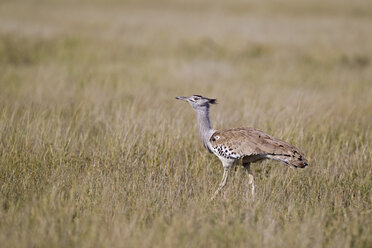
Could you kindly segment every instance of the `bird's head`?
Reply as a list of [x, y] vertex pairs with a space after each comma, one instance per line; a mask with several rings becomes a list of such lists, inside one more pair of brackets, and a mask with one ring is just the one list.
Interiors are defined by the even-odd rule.
[[185, 101], [189, 103], [194, 109], [197, 109], [203, 107], [208, 107], [210, 103], [211, 104], [215, 104], [217, 103], [216, 99], [212, 99], [198, 95], [193, 95], [189, 97], [176, 97], [176, 99]]

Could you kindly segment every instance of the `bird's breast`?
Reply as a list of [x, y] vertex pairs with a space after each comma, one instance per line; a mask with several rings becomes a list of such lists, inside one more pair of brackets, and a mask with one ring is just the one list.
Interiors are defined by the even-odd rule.
[[228, 146], [222, 145], [217, 145], [212, 147], [213, 149], [213, 153], [221, 159], [221, 158], [231, 160], [236, 160], [240, 158], [240, 155], [232, 148]]

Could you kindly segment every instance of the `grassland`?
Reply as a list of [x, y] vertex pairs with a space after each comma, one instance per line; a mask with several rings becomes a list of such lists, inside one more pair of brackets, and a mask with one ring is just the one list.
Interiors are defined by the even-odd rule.
[[[128, 1], [0, 1], [0, 247], [372, 247], [372, 148], [372, 3], [368, 1], [235, 1], [168, 1], [150, 2]], [[244, 126], [255, 127], [294, 144], [304, 150], [312, 165], [303, 170], [292, 170], [276, 162], [266, 162], [253, 166], [257, 189], [255, 201], [250, 198], [247, 177], [241, 169], [233, 173], [223, 193], [213, 202], [208, 201], [222, 177], [222, 168], [217, 158], [203, 150], [197, 131], [194, 113], [185, 103], [175, 101], [174, 96], [197, 94], [218, 98], [219, 103], [211, 109], [212, 126], [217, 129]]]

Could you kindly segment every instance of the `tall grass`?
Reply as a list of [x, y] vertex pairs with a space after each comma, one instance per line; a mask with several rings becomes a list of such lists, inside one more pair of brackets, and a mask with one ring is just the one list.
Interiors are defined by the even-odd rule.
[[[162, 1], [157, 3], [102, 1], [3, 1], [0, 5], [0, 247], [370, 247], [372, 243], [371, 189], [372, 185], [371, 141], [372, 105], [372, 31], [371, 27], [372, 5], [364, 1], [343, 2], [333, 1], [287, 1], [264, 2], [218, 1]], [[215, 201], [208, 201], [223, 175], [219, 160], [204, 150], [198, 136], [194, 112], [184, 103], [175, 101], [174, 96], [197, 94], [218, 98], [219, 103], [211, 109], [212, 126], [217, 129], [245, 126], [255, 127], [287, 141], [304, 150], [311, 165], [303, 170], [292, 170], [276, 162], [271, 161], [253, 165], [257, 191], [255, 201], [251, 199], [247, 177], [240, 167], [231, 174], [227, 187]]]

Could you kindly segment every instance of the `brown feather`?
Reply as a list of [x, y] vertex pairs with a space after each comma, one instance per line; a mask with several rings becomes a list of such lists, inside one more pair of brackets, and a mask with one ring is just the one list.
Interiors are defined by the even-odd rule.
[[302, 168], [306, 167], [308, 164], [304, 154], [299, 149], [279, 139], [273, 137], [259, 130], [252, 128], [235, 128], [232, 129], [217, 131], [211, 136], [210, 141], [213, 148], [215, 149], [220, 146], [223, 146], [228, 148], [240, 158], [244, 158], [251, 163], [266, 158], [280, 161], [290, 166]]

